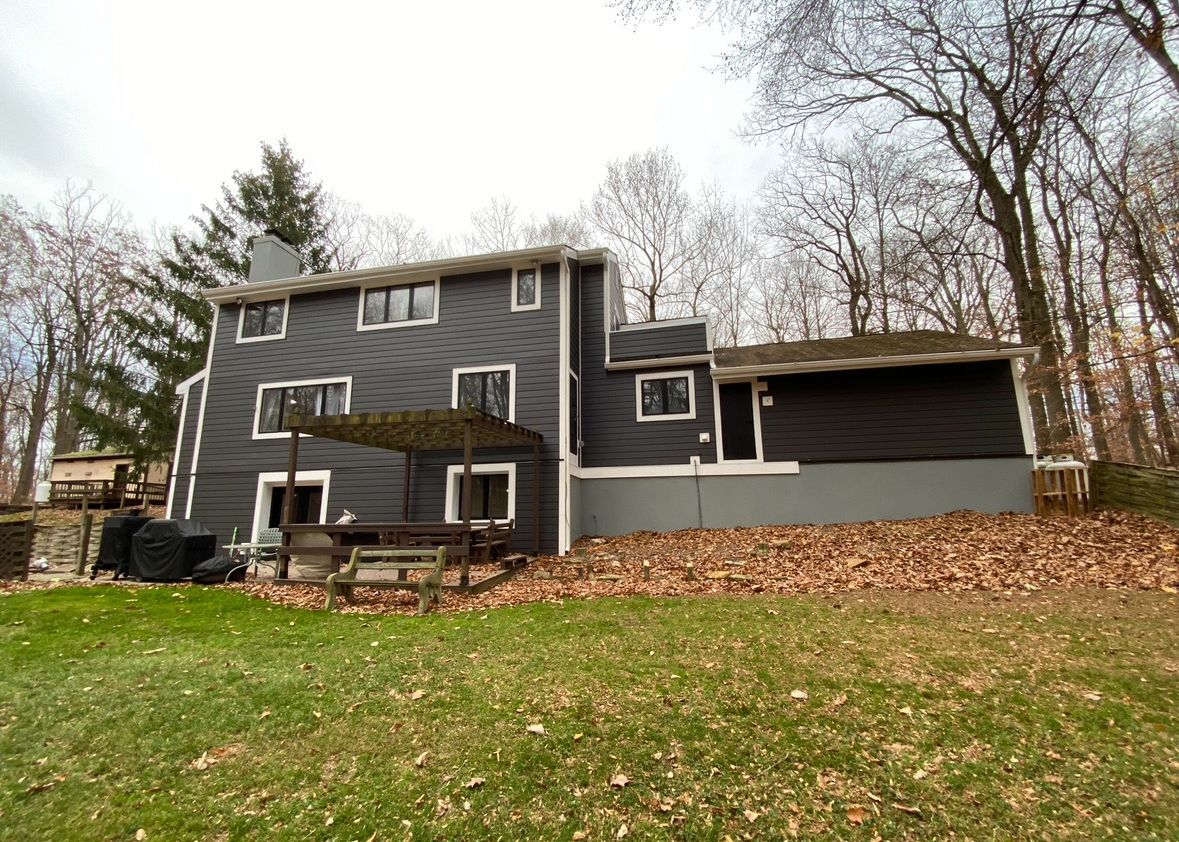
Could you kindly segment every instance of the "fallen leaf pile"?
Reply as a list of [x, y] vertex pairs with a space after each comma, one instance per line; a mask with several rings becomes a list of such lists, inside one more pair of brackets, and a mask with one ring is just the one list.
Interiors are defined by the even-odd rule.
[[[575, 548], [586, 554], [538, 558], [513, 579], [476, 596], [444, 592], [441, 612], [474, 611], [519, 604], [630, 595], [671, 596], [729, 593], [834, 593], [870, 589], [953, 592], [984, 591], [1033, 591], [1049, 588], [1111, 588], [1179, 591], [1179, 531], [1157, 520], [1119, 511], [1103, 511], [1081, 518], [1047, 518], [1018, 514], [989, 515], [963, 511], [922, 519], [841, 524], [683, 530], [669, 533], [638, 532], [615, 538], [583, 538]], [[416, 591], [361, 588], [339, 610], [373, 614], [413, 614], [419, 605]], [[276, 603], [315, 610], [324, 608], [324, 591], [316, 586], [275, 585], [263, 579], [232, 586]], [[0, 582], [0, 592], [88, 583], [84, 580], [47, 583]], [[472, 580], [498, 572], [472, 565]], [[457, 581], [458, 565], [446, 569], [446, 582]]]
[[[923, 519], [844, 524], [684, 530], [666, 533], [640, 532], [612, 539], [583, 539], [577, 544], [585, 556], [540, 557], [513, 579], [477, 596], [444, 593], [442, 612], [481, 610], [523, 603], [638, 594], [660, 596], [724, 593], [832, 593], [866, 589], [956, 592], [981, 590], [1000, 591], [1072, 587], [1175, 591], [1179, 586], [1179, 530], [1145, 517], [1107, 510], [1082, 518], [1046, 518], [1016, 514], [990, 515], [964, 511]], [[417, 607], [417, 592], [358, 588], [353, 603], [345, 603], [341, 610], [365, 613], [413, 613]], [[251, 594], [279, 603], [313, 609], [323, 608], [323, 590], [315, 587], [279, 586], [263, 581], [239, 585]], [[650, 562], [650, 580], [644, 578], [643, 561]], [[458, 569], [447, 569], [447, 581], [457, 578]], [[472, 578], [487, 574], [472, 566]]]

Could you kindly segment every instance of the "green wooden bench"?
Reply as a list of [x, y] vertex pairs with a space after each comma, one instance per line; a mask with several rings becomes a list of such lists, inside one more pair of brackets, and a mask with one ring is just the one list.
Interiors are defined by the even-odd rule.
[[[418, 569], [432, 571], [418, 581], [419, 601], [418, 615], [428, 614], [430, 603], [440, 605], [443, 574], [446, 563], [446, 547], [390, 548], [382, 547], [378, 548], [358, 546], [352, 550], [348, 565], [343, 570], [329, 575], [326, 581], [327, 599], [325, 610], [333, 611], [337, 595], [346, 588], [349, 592], [355, 583], [375, 587], [397, 587], [396, 583], [377, 580], [356, 580], [359, 570], [397, 570], [404, 576], [404, 571]], [[364, 558], [378, 558], [382, 561], [365, 561]]]

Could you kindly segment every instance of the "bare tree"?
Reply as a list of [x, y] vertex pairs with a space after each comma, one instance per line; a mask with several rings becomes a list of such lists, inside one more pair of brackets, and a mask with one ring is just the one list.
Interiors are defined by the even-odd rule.
[[693, 200], [684, 187], [684, 171], [666, 148], [649, 150], [609, 164], [605, 178], [585, 210], [587, 219], [619, 254], [624, 288], [630, 292], [629, 309], [638, 320], [657, 320], [664, 301], [680, 294], [691, 270], [705, 247], [705, 239], [698, 223]]
[[[737, 32], [735, 45], [725, 62], [729, 72], [756, 76], [760, 102], [751, 127], [757, 132], [785, 133], [847, 119], [867, 120], [882, 131], [902, 124], [953, 154], [973, 180], [978, 195], [977, 214], [996, 230], [1014, 290], [1019, 329], [1024, 341], [1041, 347], [1040, 363], [1029, 377], [1035, 397], [1033, 413], [1039, 441], [1047, 450], [1065, 446], [1070, 424], [1060, 371], [1060, 356], [1044, 275], [1035, 215], [1032, 162], [1054, 104], [1055, 92], [1071, 63], [1081, 54], [1090, 29], [1078, 4], [1024, 0], [1003, 3], [967, 0], [790, 0], [780, 4], [741, 0], [716, 3], [700, 0], [695, 5]], [[630, 15], [667, 11], [674, 3], [638, 0], [625, 6]]]
[[333, 268], [339, 270], [392, 265], [430, 260], [441, 256], [438, 244], [409, 216], [399, 213], [376, 215], [367, 212], [359, 204], [343, 200], [330, 194], [324, 198], [325, 211], [328, 217], [327, 236], [331, 249]]

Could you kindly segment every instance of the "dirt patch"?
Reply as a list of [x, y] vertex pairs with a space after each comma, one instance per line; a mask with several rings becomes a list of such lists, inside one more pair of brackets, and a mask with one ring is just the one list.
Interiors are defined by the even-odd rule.
[[[1122, 512], [1103, 512], [1079, 519], [1046, 519], [1028, 515], [957, 512], [923, 519], [820, 526], [774, 526], [734, 529], [686, 530], [668, 533], [642, 532], [612, 539], [583, 539], [577, 546], [585, 556], [542, 557], [511, 581], [479, 596], [445, 595], [442, 611], [470, 611], [531, 602], [632, 595], [668, 596], [723, 593], [837, 593], [866, 590], [1028, 593], [1054, 588], [1106, 588], [1175, 592], [1179, 587], [1179, 531], [1155, 520]], [[417, 609], [417, 593], [358, 588], [356, 602], [341, 610], [368, 613], [410, 613]], [[258, 582], [242, 586], [247, 592], [278, 603], [316, 609], [323, 607], [323, 590]], [[649, 563], [649, 579], [644, 575], [644, 562]]]

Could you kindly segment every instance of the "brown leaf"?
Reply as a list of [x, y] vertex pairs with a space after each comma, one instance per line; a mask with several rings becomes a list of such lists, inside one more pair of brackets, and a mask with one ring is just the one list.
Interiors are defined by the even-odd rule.
[[898, 803], [894, 803], [893, 807], [898, 810], [909, 815], [920, 817], [922, 816], [922, 812], [919, 808]]
[[622, 788], [628, 785], [630, 782], [629, 778], [624, 773], [617, 773], [609, 779], [609, 786], [616, 788]]
[[526, 731], [529, 733], [541, 736], [545, 736], [546, 732], [543, 724], [535, 723], [527, 726]]
[[796, 689], [791, 691], [790, 696], [793, 699], [799, 701], [805, 701], [809, 699], [809, 695], [806, 690]]
[[423, 752], [414, 760], [415, 766], [420, 768], [425, 766], [430, 753], [428, 750]]
[[411, 692], [408, 696], [409, 699], [414, 701], [419, 700], [425, 696], [425, 691], [421, 689], [418, 689]]
[[868, 816], [867, 811], [857, 805], [847, 810], [846, 815], [849, 821], [855, 825], [862, 825]]
[[486, 779], [482, 777], [473, 777], [465, 784], [466, 788], [471, 789], [477, 788], [482, 786], [486, 783]]

